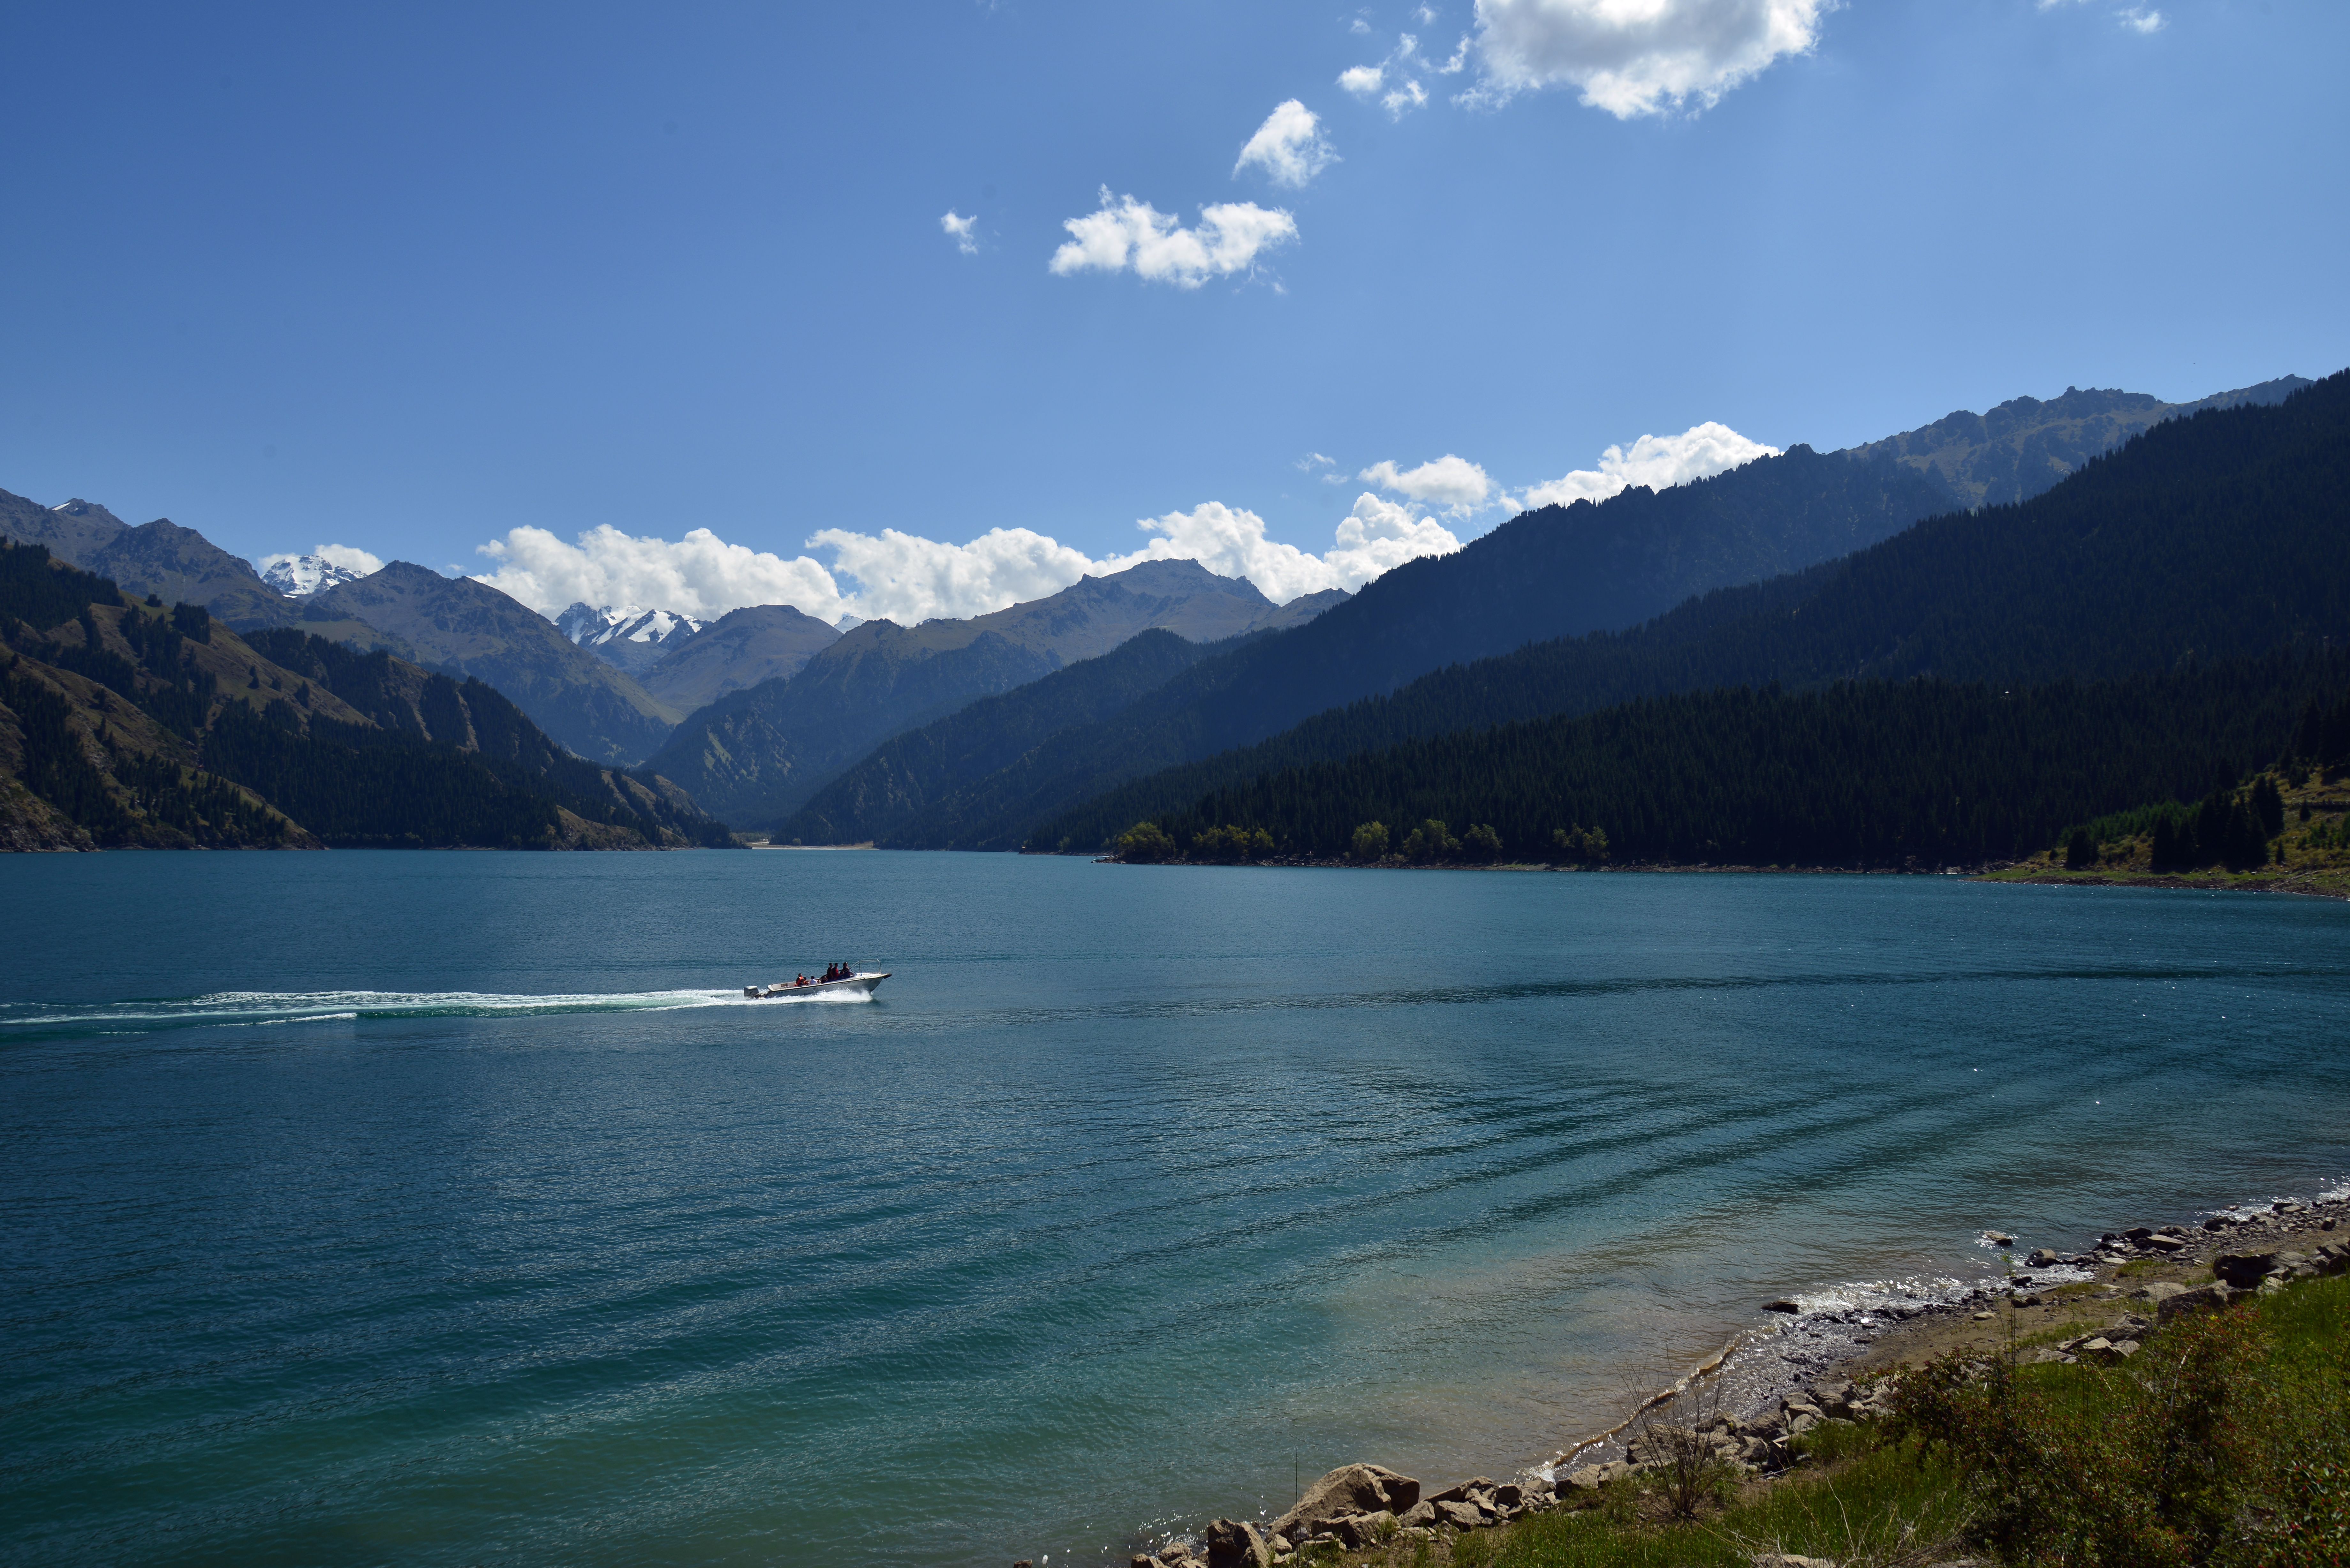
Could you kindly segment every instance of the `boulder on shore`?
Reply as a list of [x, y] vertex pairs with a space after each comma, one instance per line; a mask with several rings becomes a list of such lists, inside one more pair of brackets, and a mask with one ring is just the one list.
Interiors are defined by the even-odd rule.
[[2213, 1275], [2238, 1289], [2255, 1287], [2277, 1264], [2279, 1260], [2276, 1251], [2253, 1253], [2222, 1253], [2212, 1262]]
[[1269, 1533], [1284, 1536], [1299, 1536], [1315, 1533], [1341, 1517], [1384, 1511], [1399, 1514], [1408, 1512], [1419, 1499], [1419, 1482], [1375, 1464], [1353, 1464], [1332, 1470], [1308, 1488], [1296, 1505], [1272, 1524]]
[[1204, 1541], [1209, 1568], [1271, 1568], [1273, 1552], [1253, 1526], [1246, 1522], [1220, 1518], [1208, 1526]]

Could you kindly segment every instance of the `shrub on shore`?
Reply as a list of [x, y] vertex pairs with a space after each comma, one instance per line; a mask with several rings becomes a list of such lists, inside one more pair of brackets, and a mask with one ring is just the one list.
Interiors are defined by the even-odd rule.
[[2184, 1320], [2158, 1334], [2136, 1357], [2116, 1366], [2052, 1365], [2024, 1368], [1943, 1358], [1904, 1381], [1888, 1435], [1946, 1455], [1966, 1476], [1983, 1543], [2017, 1561], [2136, 1565], [2338, 1563], [2350, 1557], [2350, 1281], [2315, 1282], [2256, 1305]]

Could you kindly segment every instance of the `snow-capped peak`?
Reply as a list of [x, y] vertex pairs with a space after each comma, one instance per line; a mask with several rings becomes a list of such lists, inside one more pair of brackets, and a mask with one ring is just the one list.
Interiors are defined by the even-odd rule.
[[263, 581], [287, 597], [305, 597], [375, 574], [382, 568], [382, 562], [369, 553], [348, 546], [321, 545], [314, 552], [299, 555], [281, 553], [262, 556], [256, 564]]
[[637, 606], [590, 606], [584, 602], [576, 602], [556, 618], [556, 626], [569, 639], [581, 647], [598, 648], [621, 641], [662, 647], [691, 638], [710, 623], [702, 619], [663, 609], [646, 609]]

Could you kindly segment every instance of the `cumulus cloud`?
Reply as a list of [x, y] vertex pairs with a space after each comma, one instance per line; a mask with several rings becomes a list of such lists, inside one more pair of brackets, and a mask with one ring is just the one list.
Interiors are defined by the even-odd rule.
[[808, 543], [834, 551], [836, 570], [858, 580], [854, 611], [867, 618], [888, 618], [906, 626], [937, 617], [966, 618], [1049, 595], [1075, 581], [1094, 566], [1083, 553], [1026, 528], [994, 529], [963, 545], [950, 545], [885, 528], [878, 536], [837, 529], [821, 530]]
[[1383, 96], [1380, 102], [1392, 118], [1399, 119], [1403, 114], [1426, 103], [1429, 96], [1421, 84], [1416, 79], [1407, 79]]
[[1183, 228], [1177, 219], [1129, 196], [1117, 197], [1104, 185], [1097, 212], [1063, 223], [1073, 238], [1055, 250], [1048, 267], [1057, 276], [1092, 270], [1116, 273], [1130, 266], [1140, 277], [1193, 290], [1211, 276], [1250, 272], [1263, 253], [1298, 238], [1296, 223], [1285, 210], [1262, 208], [1252, 202], [1211, 204], [1203, 208], [1198, 227]]
[[1674, 436], [1642, 435], [1627, 448], [1612, 444], [1601, 454], [1596, 470], [1575, 470], [1558, 479], [1531, 487], [1517, 504], [1527, 509], [1583, 500], [1603, 500], [1636, 484], [1658, 490], [1721, 472], [1763, 456], [1776, 455], [1779, 450], [1752, 441], [1722, 424], [1708, 421]]
[[1816, 42], [1823, 16], [1835, 0], [1477, 0], [1477, 45], [1485, 77], [1482, 93], [1499, 99], [1523, 90], [1559, 86], [1579, 87], [1583, 102], [1625, 119], [1689, 108], [1710, 109], [1727, 92], [1786, 56], [1807, 53]]
[[1336, 153], [1321, 133], [1317, 117], [1295, 98], [1277, 106], [1243, 148], [1233, 169], [1234, 176], [1252, 164], [1259, 166], [1274, 184], [1302, 189], [1328, 164], [1338, 160]]
[[1357, 478], [1421, 502], [1440, 504], [1463, 513], [1483, 504], [1493, 489], [1488, 476], [1481, 466], [1451, 453], [1400, 472], [1394, 462], [1383, 460], [1362, 471]]
[[720, 540], [708, 527], [692, 529], [678, 541], [629, 535], [607, 524], [567, 542], [546, 530], [524, 525], [478, 549], [498, 566], [477, 578], [550, 618], [576, 601], [597, 605], [636, 605], [709, 618], [751, 604], [786, 604], [827, 621], [837, 619], [847, 604], [831, 573], [808, 556], [789, 559]]
[[2119, 12], [2119, 18], [2123, 26], [2142, 35], [2150, 35], [2163, 29], [2168, 24], [2161, 11], [2147, 7], [2132, 7]]
[[959, 251], [966, 254], [976, 254], [979, 249], [975, 231], [977, 215], [962, 216], [951, 209], [939, 219], [942, 231], [953, 240]]
[[1367, 493], [1336, 528], [1334, 547], [1320, 556], [1267, 538], [1265, 522], [1254, 513], [1214, 502], [1139, 523], [1140, 528], [1157, 535], [1142, 550], [1105, 561], [1098, 570], [1120, 570], [1149, 559], [1193, 559], [1220, 575], [1246, 577], [1274, 601], [1284, 603], [1305, 594], [1338, 587], [1352, 591], [1408, 559], [1459, 550], [1461, 542], [1442, 525]]
[[868, 534], [836, 528], [818, 531], [806, 545], [832, 557], [828, 566], [806, 554], [791, 559], [725, 542], [703, 527], [676, 541], [632, 536], [606, 524], [566, 541], [541, 528], [519, 527], [479, 549], [497, 568], [476, 577], [551, 618], [572, 603], [655, 607], [710, 619], [747, 605], [785, 603], [827, 621], [886, 618], [908, 627], [939, 617], [968, 618], [1049, 596], [1089, 575], [1101, 576], [1151, 560], [1193, 559], [1221, 575], [1246, 577], [1277, 603], [1332, 587], [1354, 589], [1406, 560], [1460, 549], [1455, 535], [1406, 505], [1365, 493], [1335, 528], [1333, 547], [1319, 555], [1269, 538], [1265, 522], [1253, 512], [1211, 502], [1137, 524], [1150, 537], [1139, 550], [1097, 559], [1028, 528], [996, 528], [962, 545], [948, 544], [893, 529]]
[[1357, 66], [1342, 72], [1337, 78], [1337, 85], [1352, 95], [1367, 99], [1376, 97], [1384, 86], [1386, 78], [1385, 68], [1381, 66]]

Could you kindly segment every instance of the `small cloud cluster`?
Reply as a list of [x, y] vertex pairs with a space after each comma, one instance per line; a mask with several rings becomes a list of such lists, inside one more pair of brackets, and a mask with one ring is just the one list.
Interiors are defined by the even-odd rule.
[[1560, 86], [1580, 88], [1582, 102], [1624, 119], [1712, 107], [1726, 93], [1783, 57], [1808, 53], [1818, 38], [1822, 18], [1835, 0], [1478, 0], [1477, 47], [1485, 78], [1471, 98], [1494, 102], [1521, 91]]
[[1399, 34], [1397, 47], [1381, 63], [1347, 68], [1336, 79], [1340, 88], [1367, 102], [1375, 100], [1396, 119], [1428, 102], [1429, 94], [1414, 72], [1431, 70], [1438, 75], [1458, 73], [1466, 64], [1469, 41], [1465, 36], [1450, 62], [1435, 67], [1421, 54], [1416, 35]]
[[1062, 276], [1090, 270], [1116, 273], [1130, 268], [1140, 277], [1194, 290], [1212, 276], [1251, 273], [1263, 252], [1297, 239], [1297, 226], [1290, 213], [1264, 209], [1251, 202], [1211, 204], [1203, 208], [1198, 227], [1183, 227], [1177, 219], [1129, 196], [1117, 197], [1104, 185], [1097, 212], [1064, 222], [1072, 237], [1054, 253], [1048, 270]]
[[1260, 169], [1274, 184], [1295, 189], [1303, 187], [1338, 157], [1321, 132], [1318, 118], [1299, 100], [1293, 98], [1277, 106], [1241, 151], [1233, 170], [1235, 177], [1251, 165]]
[[1552, 504], [1566, 505], [1579, 500], [1601, 501], [1636, 484], [1662, 489], [1723, 472], [1764, 456], [1777, 455], [1779, 450], [1752, 441], [1723, 424], [1708, 421], [1674, 436], [1642, 435], [1628, 447], [1611, 445], [1601, 454], [1596, 470], [1575, 470], [1560, 478], [1530, 487], [1513, 504], [1528, 510]]
[[951, 209], [940, 218], [941, 228], [955, 244], [958, 250], [963, 254], [976, 254], [979, 249], [976, 234], [977, 217], [961, 215]]
[[[2168, 24], [2160, 11], [2150, 6], [2134, 5], [2116, 7], [2113, 13], [2120, 26], [2143, 36], [2149, 36], [2164, 29]], [[2039, 0], [2039, 8], [2043, 11], [2056, 9], [2068, 0]]]

